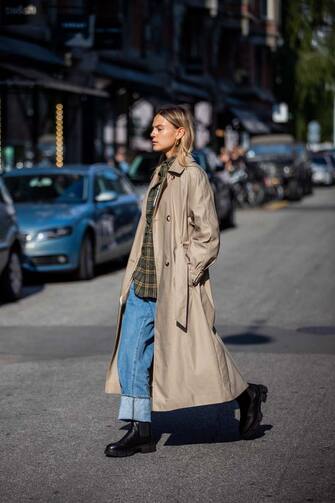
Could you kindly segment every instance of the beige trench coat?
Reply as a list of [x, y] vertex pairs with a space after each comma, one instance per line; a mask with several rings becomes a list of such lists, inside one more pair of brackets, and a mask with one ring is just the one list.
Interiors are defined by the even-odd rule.
[[[234, 399], [248, 387], [231, 356], [215, 329], [214, 324], [215, 311], [210, 283], [208, 268], [215, 260], [219, 251], [220, 235], [213, 194], [207, 175], [189, 156], [186, 166], [179, 165], [177, 158], [168, 169], [165, 186], [161, 192], [153, 214], [153, 237], [158, 289], [154, 335], [154, 354], [151, 386], [153, 411], [165, 411], [182, 408], [224, 402]], [[116, 328], [116, 337], [111, 361], [107, 374], [105, 389], [107, 393], [121, 394], [117, 366], [117, 357], [123, 313], [134, 270], [140, 257], [145, 225], [145, 210], [149, 189], [158, 181], [158, 167], [152, 178], [142, 206], [143, 211], [138, 226], [122, 284]]]

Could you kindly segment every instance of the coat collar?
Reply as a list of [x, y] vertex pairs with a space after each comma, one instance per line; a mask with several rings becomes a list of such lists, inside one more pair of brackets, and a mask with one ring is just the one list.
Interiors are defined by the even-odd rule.
[[[171, 165], [168, 169], [169, 172], [176, 173], [179, 175], [184, 171], [185, 167], [186, 166], [182, 166], [178, 161], [178, 159], [177, 156]], [[192, 158], [191, 154], [188, 154], [187, 157], [187, 161], [188, 163], [194, 161], [193, 156]]]
[[[177, 156], [169, 167], [167, 171], [170, 173], [175, 173], [179, 175], [184, 171], [186, 166], [181, 165], [178, 161]], [[156, 184], [157, 184], [159, 180], [159, 176], [158, 175], [159, 170], [157, 167], [156, 169], [150, 183], [149, 188], [151, 188]], [[190, 164], [195, 162], [192, 156], [190, 155], [191, 154], [187, 155], [187, 164]]]

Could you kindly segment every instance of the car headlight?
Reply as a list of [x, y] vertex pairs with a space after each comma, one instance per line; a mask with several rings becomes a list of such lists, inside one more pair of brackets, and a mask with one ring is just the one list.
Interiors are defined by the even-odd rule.
[[26, 234], [25, 237], [26, 242], [37, 241], [42, 241], [50, 239], [60, 238], [71, 234], [72, 232], [72, 227], [68, 226], [65, 227], [55, 228], [39, 231], [33, 234], [31, 233]]

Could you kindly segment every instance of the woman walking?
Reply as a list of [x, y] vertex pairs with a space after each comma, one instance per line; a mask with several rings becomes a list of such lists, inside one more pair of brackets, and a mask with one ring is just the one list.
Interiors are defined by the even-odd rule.
[[208, 267], [214, 262], [219, 252], [220, 234], [213, 194], [206, 174], [191, 157], [194, 133], [191, 117], [185, 107], [172, 105], [161, 108], [154, 117], [151, 136], [154, 151], [163, 153], [162, 161], [155, 171], [143, 202], [143, 209], [128, 262], [121, 290], [114, 349], [106, 380], [106, 392], [121, 394], [118, 419], [130, 422], [130, 430], [117, 442], [106, 445], [105, 454], [112, 457], [128, 456], [138, 452], [151, 452], [156, 450], [151, 431], [151, 411], [163, 411], [237, 400], [240, 408], [240, 435], [248, 439], [255, 433], [262, 419], [261, 402], [266, 400], [267, 388], [262, 385], [250, 384], [245, 381], [214, 327], [215, 310], [211, 290]]

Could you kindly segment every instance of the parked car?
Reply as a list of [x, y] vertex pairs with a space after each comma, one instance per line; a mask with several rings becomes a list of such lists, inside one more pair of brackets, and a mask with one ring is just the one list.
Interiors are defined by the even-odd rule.
[[317, 151], [317, 154], [320, 154], [329, 156], [331, 161], [334, 168], [335, 170], [335, 148], [327, 148], [329, 149], [324, 149]]
[[74, 271], [77, 279], [91, 279], [94, 275], [94, 266], [129, 254], [141, 211], [138, 198], [127, 178], [108, 165], [102, 165], [51, 167], [36, 167], [11, 171], [3, 176], [14, 201], [20, 228], [25, 237], [25, 251], [26, 259], [22, 265], [29, 271], [46, 272]]
[[234, 194], [231, 185], [225, 181], [217, 172], [217, 166], [211, 153], [210, 149], [195, 149], [192, 153], [193, 157], [200, 166], [205, 170], [207, 174], [214, 193], [215, 203], [219, 221], [221, 228], [233, 227], [235, 224], [235, 203]]
[[22, 272], [21, 265], [23, 244], [17, 223], [14, 205], [9, 193], [6, 188], [1, 176], [0, 179], [0, 292], [2, 300], [11, 301], [15, 301], [21, 297], [22, 289]]
[[152, 152], [138, 152], [138, 153], [130, 164], [127, 175], [133, 186], [134, 186], [135, 190], [142, 200], [148, 187], [151, 178], [155, 169], [158, 165], [160, 158], [160, 154]]
[[312, 173], [308, 154], [303, 144], [297, 144], [290, 135], [281, 135], [262, 135], [253, 137], [248, 151], [246, 156], [249, 165], [256, 164], [267, 174], [266, 185], [275, 188], [278, 195], [291, 200], [300, 200], [304, 195], [312, 193]]
[[[234, 213], [235, 209], [233, 196], [229, 184], [221, 180], [215, 171], [215, 167], [213, 164], [214, 157], [209, 149], [203, 149], [201, 150], [193, 150], [192, 154], [197, 163], [205, 170], [208, 176], [214, 192], [216, 207], [221, 227], [229, 227], [234, 225]], [[151, 179], [152, 175], [160, 160], [160, 156], [153, 152], [140, 152], [134, 158], [131, 164], [127, 175], [141, 198], [143, 198]]]
[[314, 185], [333, 185], [335, 182], [335, 160], [329, 152], [319, 152], [311, 154], [312, 177]]
[[230, 183], [233, 189], [234, 195], [236, 202], [239, 207], [244, 207], [248, 206], [253, 207], [259, 206], [265, 202], [268, 196], [265, 182], [266, 176], [263, 170], [255, 163], [250, 163], [241, 160], [239, 163], [234, 162], [230, 171], [229, 176]]

